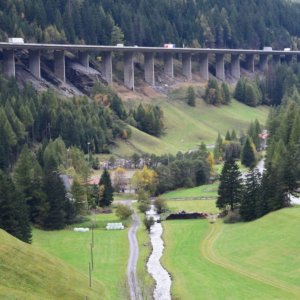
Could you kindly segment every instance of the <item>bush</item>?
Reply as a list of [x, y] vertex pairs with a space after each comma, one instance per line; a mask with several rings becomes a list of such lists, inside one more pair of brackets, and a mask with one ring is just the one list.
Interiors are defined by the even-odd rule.
[[168, 208], [166, 200], [165, 200], [161, 198], [157, 198], [154, 202], [154, 205], [156, 209], [158, 214], [164, 213], [168, 211]]
[[139, 207], [140, 212], [144, 213], [150, 209], [150, 201], [144, 200], [145, 201], [141, 201], [138, 205], [138, 209]]
[[239, 213], [239, 210], [235, 210], [233, 211], [229, 211], [227, 215], [226, 215], [224, 219], [224, 223], [233, 224], [231, 223], [236, 223], [241, 221], [241, 217]]
[[144, 224], [148, 232], [150, 232], [152, 224], [153, 226], [155, 222], [153, 217], [147, 218], [146, 216], [143, 221]]
[[125, 220], [129, 218], [133, 213], [133, 211], [128, 205], [118, 204], [116, 209], [116, 213], [115, 211], [116, 216], [120, 218], [121, 220]]

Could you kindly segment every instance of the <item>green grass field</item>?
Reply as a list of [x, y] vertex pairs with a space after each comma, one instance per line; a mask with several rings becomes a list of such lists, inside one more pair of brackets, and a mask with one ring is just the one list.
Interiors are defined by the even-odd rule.
[[[151, 100], [151, 103], [159, 105], [164, 110], [165, 124], [166, 129], [164, 135], [159, 138], [153, 137], [138, 130], [132, 127], [132, 136], [128, 142], [120, 141], [118, 143], [119, 147], [112, 150], [116, 155], [129, 155], [135, 152], [143, 152], [161, 154], [168, 152], [173, 153], [180, 151], [185, 151], [196, 148], [202, 141], [208, 144], [213, 144], [217, 137], [218, 132], [225, 135], [226, 131], [235, 129], [238, 135], [241, 129], [246, 131], [251, 121], [258, 119], [261, 124], [265, 123], [267, 118], [269, 109], [262, 106], [255, 108], [249, 107], [234, 100], [230, 105], [218, 107], [207, 105], [202, 99], [197, 99], [195, 108], [188, 106], [181, 100], [176, 100], [176, 96], [175, 99]], [[127, 101], [129, 106], [137, 104], [137, 100]]]
[[163, 222], [164, 230], [164, 239], [166, 247], [163, 258], [163, 263], [172, 276], [173, 281], [172, 290], [173, 299], [300, 299], [300, 258], [299, 253], [300, 237], [299, 233], [300, 207], [283, 210], [270, 214], [255, 222], [230, 225], [219, 221], [215, 224], [211, 224], [206, 220], [193, 220], [167, 221]]
[[[127, 295], [127, 281], [126, 273], [127, 261], [129, 253], [129, 248], [127, 234], [128, 230], [118, 231], [108, 231], [103, 228], [107, 222], [119, 221], [114, 214], [103, 214], [94, 216], [97, 227], [94, 231], [94, 246], [93, 250], [94, 262], [94, 270], [92, 274], [92, 278], [103, 283], [105, 287], [106, 299], [126, 299]], [[91, 231], [86, 233], [75, 232], [70, 228], [65, 230], [55, 231], [43, 231], [34, 229], [33, 234], [33, 244], [39, 247], [53, 255], [61, 259], [82, 273], [88, 275], [88, 264], [90, 260], [90, 253]], [[90, 226], [91, 220], [84, 223], [78, 224], [71, 227], [79, 227]]]
[[217, 196], [219, 182], [216, 182], [212, 184], [203, 185], [192, 188], [180, 189], [173, 191], [171, 191], [161, 195], [162, 198], [166, 199], [187, 198], [193, 198], [200, 197], [198, 198], [205, 197], [211, 197], [216, 198]]
[[93, 280], [93, 285], [91, 290], [89, 287], [89, 282], [85, 272], [80, 272], [75, 269], [61, 260], [34, 246], [23, 243], [0, 229], [0, 299], [12, 300], [20, 299], [24, 300], [57, 299], [83, 300], [86, 296], [90, 299], [107, 299], [108, 294], [104, 294], [106, 291], [105, 286], [98, 281]]
[[201, 212], [214, 213], [218, 213], [219, 209], [216, 207], [215, 200], [167, 200], [167, 204], [170, 211], [174, 212], [178, 212], [184, 210], [188, 212]]

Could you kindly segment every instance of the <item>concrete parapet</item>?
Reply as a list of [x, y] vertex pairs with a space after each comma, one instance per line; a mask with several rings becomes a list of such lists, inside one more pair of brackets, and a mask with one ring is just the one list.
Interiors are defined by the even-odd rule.
[[247, 70], [253, 73], [255, 70], [254, 58], [254, 54], [246, 54], [246, 66]]
[[225, 79], [225, 58], [224, 60], [225, 55], [223, 54], [216, 54], [216, 77], [221, 80], [224, 81]]
[[54, 51], [54, 72], [57, 77], [64, 82], [66, 81], [65, 68], [65, 55], [64, 51], [60, 51], [56, 50], [58, 51]]
[[103, 52], [102, 56], [101, 71], [104, 78], [107, 82], [108, 84], [112, 84], [112, 52]]
[[125, 52], [124, 55], [124, 84], [128, 89], [133, 90], [134, 90], [134, 59], [133, 61], [134, 54], [131, 52]]
[[40, 79], [41, 77], [41, 73], [40, 56], [40, 50], [29, 50], [29, 67], [30, 71], [36, 78]]
[[241, 78], [240, 77], [240, 55], [238, 54], [232, 54], [231, 57], [231, 75], [237, 79]]
[[268, 55], [266, 54], [260, 54], [259, 57], [259, 66], [260, 70], [264, 72], [268, 70]]
[[3, 49], [3, 72], [5, 76], [10, 77], [15, 77], [15, 59], [14, 50], [8, 49]]
[[164, 73], [168, 76], [172, 78], [174, 77], [174, 73], [173, 60], [173, 54], [171, 53], [165, 53], [164, 56]]
[[209, 69], [208, 62], [209, 62], [208, 58], [208, 54], [200, 54], [199, 56], [199, 60], [200, 76], [206, 81], [210, 80], [209, 79]]
[[154, 52], [145, 52], [144, 55], [144, 67], [145, 77], [145, 81], [152, 86], [156, 85], [155, 84], [154, 64]]
[[79, 51], [78, 54], [78, 58], [81, 65], [88, 69], [89, 67], [89, 56], [88, 52], [84, 51]]
[[183, 53], [182, 56], [182, 71], [184, 76], [189, 80], [193, 79], [192, 78], [192, 69], [191, 58], [191, 54], [189, 53]]

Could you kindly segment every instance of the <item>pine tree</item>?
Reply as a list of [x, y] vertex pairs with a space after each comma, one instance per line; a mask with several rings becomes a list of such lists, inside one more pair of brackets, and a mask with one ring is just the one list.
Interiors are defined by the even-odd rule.
[[11, 178], [0, 171], [0, 228], [1, 228], [23, 241], [30, 243], [31, 241], [31, 228], [30, 226], [27, 208], [24, 198], [16, 189]]
[[224, 166], [220, 178], [220, 183], [218, 191], [217, 207], [221, 209], [226, 209], [227, 206], [230, 206], [230, 210], [234, 210], [237, 205], [241, 203], [242, 197], [242, 183], [241, 174], [239, 170], [238, 166], [234, 160], [230, 159], [224, 163]]
[[245, 166], [250, 168], [254, 167], [255, 163], [255, 155], [253, 147], [251, 141], [249, 137], [248, 136], [243, 147], [241, 155], [241, 163]]
[[260, 199], [260, 182], [261, 180], [259, 172], [255, 169], [249, 172], [246, 176], [245, 187], [244, 185], [243, 195], [240, 208], [240, 214], [243, 220], [246, 221], [250, 221], [255, 219], [256, 217], [256, 206]]
[[194, 107], [196, 105], [195, 101], [196, 97], [195, 93], [194, 88], [190, 86], [187, 90], [187, 104], [190, 106]]
[[231, 135], [229, 131], [229, 129], [226, 133], [225, 138], [226, 141], [231, 141], [232, 139]]
[[107, 169], [104, 169], [104, 170], [101, 176], [99, 184], [100, 188], [102, 185], [103, 189], [103, 192], [100, 201], [100, 206], [104, 207], [108, 206], [112, 203], [113, 199], [113, 189], [112, 187], [110, 175]]
[[66, 192], [62, 181], [56, 171], [53, 171], [46, 174], [45, 179], [44, 186], [44, 190], [46, 194], [49, 205], [49, 210], [44, 224], [46, 228], [51, 230], [60, 229], [64, 228], [65, 224], [65, 212]]

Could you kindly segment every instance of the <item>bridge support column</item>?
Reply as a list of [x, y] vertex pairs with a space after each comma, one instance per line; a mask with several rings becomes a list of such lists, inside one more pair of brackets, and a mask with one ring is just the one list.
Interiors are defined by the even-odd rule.
[[152, 86], [156, 85], [155, 84], [154, 67], [154, 53], [152, 52], [147, 52], [145, 53], [144, 54], [144, 67], [145, 77], [145, 81]]
[[89, 67], [89, 56], [88, 52], [84, 51], [84, 52], [79, 51], [81, 52], [78, 52], [78, 58], [81, 65], [88, 69]]
[[273, 62], [276, 66], [277, 65], [281, 63], [280, 59], [280, 55], [273, 55], [272, 60], [273, 58]]
[[239, 54], [231, 54], [231, 75], [237, 79], [241, 78], [240, 77], [240, 58]]
[[200, 76], [206, 81], [210, 80], [209, 79], [209, 73], [208, 58], [208, 54], [203, 53], [205, 54], [200, 54], [199, 57]]
[[40, 57], [40, 50], [29, 50], [29, 67], [30, 71], [36, 78], [40, 79], [41, 78], [41, 74]]
[[104, 52], [102, 56], [101, 71], [104, 78], [107, 82], [108, 84], [112, 84], [112, 53], [110, 52]]
[[124, 55], [124, 84], [128, 89], [133, 90], [134, 90], [134, 66], [133, 53], [129, 52], [125, 52]]
[[268, 55], [266, 54], [260, 54], [259, 59], [259, 66], [260, 70], [264, 72], [268, 70]]
[[3, 49], [3, 72], [5, 76], [10, 77], [15, 77], [15, 59], [14, 50], [12, 49]]
[[246, 66], [247, 70], [253, 73], [254, 71], [254, 54], [246, 54]]
[[225, 55], [223, 54], [216, 54], [216, 77], [221, 80], [224, 81], [225, 79], [225, 58], [224, 60]]
[[164, 56], [164, 73], [168, 76], [172, 78], [174, 77], [173, 60], [173, 54], [171, 53], [165, 53]]
[[182, 69], [183, 75], [188, 79], [186, 80], [191, 80], [192, 78], [192, 69], [191, 58], [191, 54], [189, 53], [183, 53], [182, 56]]
[[58, 50], [54, 51], [54, 72], [57, 77], [64, 82], [66, 81], [65, 68], [65, 55], [64, 51], [61, 51]]
[[289, 55], [285, 55], [285, 62], [289, 65], [292, 63], [293, 57], [291, 54]]

